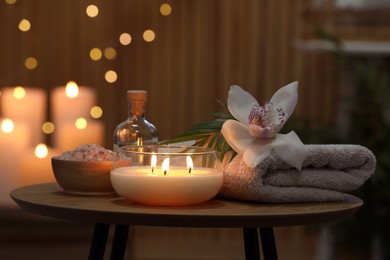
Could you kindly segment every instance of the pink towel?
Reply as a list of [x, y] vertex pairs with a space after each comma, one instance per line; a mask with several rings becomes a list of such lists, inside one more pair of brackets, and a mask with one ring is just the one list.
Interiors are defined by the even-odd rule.
[[309, 153], [303, 164], [303, 167], [301, 172], [285, 163], [274, 152], [255, 168], [249, 168], [242, 161], [239, 155], [226, 165], [224, 171], [224, 180], [222, 188], [219, 195], [226, 198], [236, 199], [256, 202], [271, 203], [292, 203], [342, 201], [345, 193], [355, 190], [374, 174], [376, 163], [376, 159], [372, 152], [363, 146], [357, 145], [306, 145], [307, 149]]

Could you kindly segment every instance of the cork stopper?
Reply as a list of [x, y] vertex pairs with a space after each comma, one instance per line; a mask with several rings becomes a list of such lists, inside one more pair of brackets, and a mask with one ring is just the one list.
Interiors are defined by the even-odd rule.
[[127, 100], [130, 101], [146, 101], [147, 97], [147, 91], [143, 90], [128, 90], [127, 93]]

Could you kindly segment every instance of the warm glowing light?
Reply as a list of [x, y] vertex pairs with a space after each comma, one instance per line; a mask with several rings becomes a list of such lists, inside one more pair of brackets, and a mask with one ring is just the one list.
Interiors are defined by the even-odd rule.
[[108, 83], [112, 83], [116, 82], [117, 78], [117, 73], [115, 72], [116, 71], [110, 70], [106, 72], [105, 75], [105, 79]]
[[11, 133], [14, 129], [14, 124], [12, 120], [7, 118], [2, 121], [1, 128], [4, 133]]
[[192, 171], [194, 166], [193, 167], [193, 162], [191, 157], [190, 156], [186, 156], [186, 161], [187, 165], [188, 173], [192, 173], [190, 172]]
[[35, 69], [38, 65], [38, 62], [36, 58], [32, 57], [28, 57], [25, 61], [25, 66], [26, 68], [31, 70]]
[[95, 106], [91, 108], [90, 113], [91, 117], [97, 119], [102, 117], [103, 113], [102, 107], [101, 109], [99, 106]]
[[111, 47], [107, 47], [107, 49], [106, 47], [104, 51], [104, 55], [108, 60], [112, 60], [116, 58], [117, 53], [115, 49]]
[[165, 16], [167, 16], [171, 14], [172, 10], [171, 6], [169, 4], [165, 3], [161, 5], [160, 8], [160, 13]]
[[132, 39], [131, 35], [128, 33], [122, 33], [119, 38], [119, 42], [123, 45], [129, 45], [131, 43]]
[[101, 59], [102, 55], [102, 51], [98, 48], [94, 48], [90, 50], [90, 54], [89, 54], [91, 59], [95, 61], [97, 61]]
[[46, 145], [42, 143], [41, 143], [37, 145], [35, 149], [35, 153], [36, 157], [41, 159], [45, 158], [48, 154], [48, 149]]
[[16, 0], [5, 0], [5, 4], [6, 3], [11, 5], [16, 3]]
[[152, 154], [151, 159], [151, 171], [153, 174], [155, 167], [156, 169], [157, 163], [157, 156], [154, 154]]
[[16, 99], [20, 99], [19, 100], [24, 98], [26, 94], [26, 92], [24, 88], [19, 86], [17, 87], [15, 87], [13, 91], [13, 95]]
[[22, 19], [19, 24], [18, 26], [20, 30], [24, 32], [29, 31], [31, 27], [31, 22], [30, 24], [29, 20], [25, 19]]
[[66, 91], [66, 96], [70, 98], [74, 98], [77, 97], [79, 92], [77, 84], [73, 81], [71, 81], [67, 83], [65, 91]]
[[145, 32], [144, 30], [143, 37], [146, 42], [150, 42], [154, 40], [155, 38], [155, 34], [153, 30], [146, 30]]
[[88, 6], [87, 6], [86, 10], [86, 14], [90, 17], [92, 18], [97, 16], [99, 12], [99, 10], [97, 6], [95, 5], [90, 5]]
[[78, 118], [75, 122], [75, 124], [76, 128], [81, 130], [86, 128], [87, 126], [87, 120], [84, 118]]
[[169, 170], [169, 160], [170, 162], [169, 158], [165, 158], [163, 161], [162, 166], [162, 170], [164, 173], [165, 176]]
[[42, 127], [42, 131], [46, 134], [52, 134], [54, 132], [55, 128], [54, 124], [51, 122], [47, 122], [43, 123]]

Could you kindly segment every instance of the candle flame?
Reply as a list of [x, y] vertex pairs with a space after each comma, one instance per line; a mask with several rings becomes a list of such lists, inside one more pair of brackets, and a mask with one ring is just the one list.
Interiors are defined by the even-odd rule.
[[192, 173], [191, 172], [193, 168], [193, 161], [190, 156], [187, 156], [186, 159], [188, 171], [188, 173]]
[[165, 158], [162, 164], [162, 170], [164, 173], [165, 176], [169, 170], [169, 158]]
[[156, 169], [157, 161], [157, 156], [154, 154], [152, 154], [151, 159], [151, 171], [153, 174], [155, 167]]
[[65, 91], [66, 91], [66, 96], [70, 98], [76, 98], [78, 96], [79, 92], [79, 90], [77, 84], [73, 81], [71, 81], [67, 83]]
[[7, 118], [3, 120], [1, 126], [3, 132], [6, 133], [11, 133], [14, 129], [14, 124], [12, 120]]
[[42, 143], [40, 144], [38, 144], [35, 149], [35, 153], [36, 157], [41, 159], [45, 158], [48, 154], [48, 149], [46, 145]]

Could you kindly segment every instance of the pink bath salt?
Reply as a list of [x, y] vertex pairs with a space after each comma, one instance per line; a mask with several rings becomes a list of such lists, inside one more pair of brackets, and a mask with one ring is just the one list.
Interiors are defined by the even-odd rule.
[[90, 161], [111, 161], [115, 158], [115, 153], [113, 151], [106, 149], [105, 148], [95, 144], [86, 144], [79, 147], [74, 150], [66, 151], [61, 154], [60, 159], [65, 160]]

